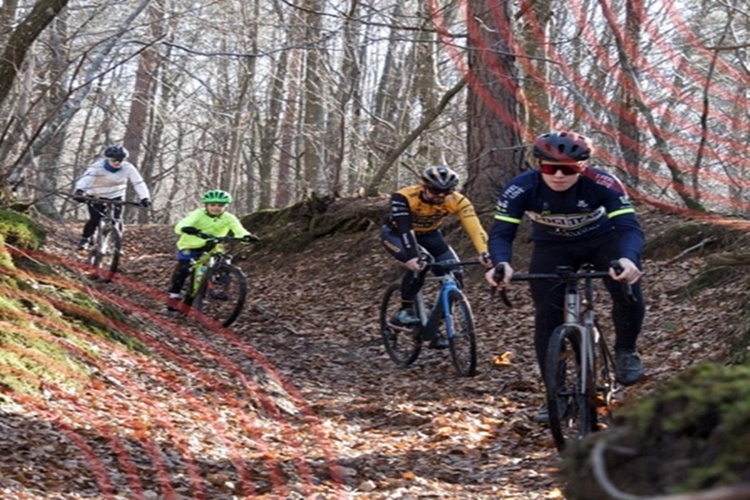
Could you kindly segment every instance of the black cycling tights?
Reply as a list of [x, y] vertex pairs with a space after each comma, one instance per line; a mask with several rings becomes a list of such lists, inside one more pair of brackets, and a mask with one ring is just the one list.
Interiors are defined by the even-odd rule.
[[[568, 265], [578, 270], [583, 263], [593, 264], [597, 270], [607, 270], [612, 260], [619, 258], [619, 247], [615, 235], [590, 241], [549, 245], [534, 245], [529, 272], [534, 273], [553, 272], [557, 266]], [[535, 347], [537, 359], [542, 375], [548, 342], [553, 330], [563, 322], [564, 286], [559, 282], [543, 280], [530, 281], [531, 294], [535, 305]], [[640, 280], [631, 287], [636, 302], [631, 302], [626, 297], [621, 283], [606, 277], [604, 282], [612, 299], [612, 319], [616, 335], [615, 350], [633, 350], [642, 327], [645, 314], [645, 309]], [[634, 263], [640, 267], [640, 262]]]

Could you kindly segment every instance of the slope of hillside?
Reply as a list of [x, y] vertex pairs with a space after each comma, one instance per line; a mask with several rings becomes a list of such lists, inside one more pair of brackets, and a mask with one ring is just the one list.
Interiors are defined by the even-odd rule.
[[[546, 429], [530, 420], [543, 400], [532, 348], [532, 314], [525, 287], [512, 289], [513, 310], [491, 300], [479, 274], [469, 275], [466, 288], [476, 317], [479, 346], [479, 374], [469, 379], [456, 377], [447, 351], [426, 350], [408, 370], [395, 367], [383, 352], [378, 333], [378, 305], [385, 286], [400, 275], [399, 267], [380, 250], [375, 222], [339, 232], [332, 230], [296, 252], [247, 251], [237, 260], [252, 281], [249, 303], [232, 330], [206, 328], [193, 319], [166, 315], [163, 299], [173, 263], [174, 237], [169, 227], [153, 225], [127, 227], [127, 253], [122, 276], [114, 283], [77, 282], [74, 274], [64, 281], [127, 313], [112, 324], [140, 340], [142, 354], [108, 344], [82, 330], [67, 330], [61, 335], [79, 338], [68, 347], [89, 363], [90, 375], [75, 388], [49, 386], [41, 399], [6, 394], [1, 425], [13, 434], [0, 439], [0, 486], [18, 498], [72, 498], [109, 493], [114, 496], [233, 498], [249, 494], [297, 498], [319, 493], [324, 497], [399, 498], [433, 497], [542, 499], [562, 498], [558, 456]], [[723, 341], [731, 331], [731, 319], [741, 317], [746, 291], [726, 286], [700, 292], [684, 301], [673, 294], [697, 273], [703, 261], [689, 254], [675, 261], [647, 261], [645, 284], [648, 301], [648, 323], [640, 343], [647, 374], [646, 380], [622, 393], [618, 404], [626, 404], [697, 361], [724, 356]], [[80, 258], [70, 253], [80, 227], [70, 224], [58, 228], [46, 249], [50, 258], [69, 258], [68, 267], [80, 266]], [[646, 210], [643, 221], [649, 233], [658, 233], [675, 220]], [[97, 359], [75, 349], [98, 353]]]

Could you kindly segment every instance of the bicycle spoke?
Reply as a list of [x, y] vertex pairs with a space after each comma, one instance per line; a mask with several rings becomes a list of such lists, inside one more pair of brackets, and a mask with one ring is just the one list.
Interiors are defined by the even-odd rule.
[[476, 372], [477, 358], [476, 343], [472, 313], [469, 304], [465, 297], [461, 292], [456, 291], [451, 293], [449, 298], [450, 310], [450, 316], [452, 335], [449, 335], [449, 342], [450, 350], [455, 368], [459, 375], [466, 376], [474, 376]]

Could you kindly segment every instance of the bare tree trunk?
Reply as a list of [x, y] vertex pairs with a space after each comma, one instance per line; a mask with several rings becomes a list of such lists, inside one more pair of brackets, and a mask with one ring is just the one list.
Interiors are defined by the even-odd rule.
[[526, 77], [522, 79], [523, 98], [521, 102], [522, 106], [519, 115], [526, 124], [524, 138], [527, 142], [551, 129], [552, 114], [550, 109], [548, 49], [549, 43], [548, 26], [552, 13], [550, 0], [523, 0], [519, 16], [523, 23], [519, 28], [522, 51], [526, 59], [521, 62], [521, 66], [526, 69]]
[[[139, 58], [134, 90], [123, 143], [124, 147], [129, 151], [129, 161], [139, 166], [146, 185], [152, 186], [154, 169], [152, 164], [139, 163], [141, 145], [145, 140], [149, 113], [153, 106], [154, 94], [156, 87], [156, 80], [159, 69], [158, 49], [152, 46], [142, 52]], [[162, 38], [164, 31], [164, 8], [165, 0], [156, 0], [155, 3], [150, 4], [147, 10], [152, 39]], [[148, 220], [148, 213], [144, 210], [138, 210], [137, 215], [139, 222], [144, 223]], [[132, 212], [127, 212], [126, 216], [129, 221], [133, 220]]]
[[345, 186], [342, 177], [342, 172], [346, 143], [347, 107], [355, 90], [358, 86], [361, 72], [360, 63], [357, 59], [360, 35], [360, 26], [358, 16], [359, 0], [352, 0], [344, 22], [344, 32], [342, 44], [343, 53], [339, 80], [334, 90], [333, 100], [335, 107], [329, 114], [329, 123], [325, 141], [328, 145], [329, 157], [327, 163], [332, 171], [328, 172], [333, 192], [338, 195], [343, 191], [350, 191], [353, 186]]
[[465, 85], [465, 81], [462, 80], [446, 93], [436, 107], [425, 111], [422, 122], [395, 147], [386, 154], [382, 164], [375, 174], [365, 190], [366, 196], [376, 196], [387, 173], [398, 158], [442, 112], [450, 101]]
[[292, 181], [292, 165], [295, 160], [295, 146], [294, 141], [296, 134], [295, 125], [297, 121], [299, 87], [302, 53], [298, 50], [292, 50], [291, 56], [289, 75], [288, 103], [281, 126], [281, 147], [278, 170], [278, 182], [275, 203], [276, 208], [288, 205], [292, 199], [291, 185]]
[[[45, 69], [47, 76], [41, 79], [52, 82], [46, 106], [48, 115], [52, 115], [56, 109], [62, 106], [66, 94], [65, 89], [67, 82], [65, 78], [66, 64], [68, 49], [64, 41], [68, 40], [66, 19], [69, 13], [66, 8], [51, 24], [49, 32], [50, 38], [50, 47], [56, 48], [51, 51], [50, 60]], [[65, 144], [66, 134], [61, 131], [48, 144], [41, 154], [34, 160], [38, 161], [36, 189], [39, 199], [35, 206], [43, 214], [55, 220], [60, 220], [61, 216], [54, 204], [58, 183], [59, 162]]]
[[[619, 112], [616, 117], [618, 122], [617, 130], [619, 147], [621, 151], [625, 168], [623, 172], [626, 185], [638, 187], [641, 157], [640, 148], [641, 138], [634, 93], [632, 88], [628, 85], [620, 85], [619, 90]], [[633, 75], [638, 79], [638, 63], [640, 56], [640, 40], [645, 13], [643, 0], [627, 0], [626, 5], [626, 24], [625, 31], [626, 35], [624, 51], [620, 52], [620, 66], [629, 68]]]
[[[371, 113], [367, 146], [368, 170], [372, 172], [377, 170], [394, 139], [396, 126], [394, 121], [396, 117], [394, 101], [399, 86], [398, 81], [403, 75], [399, 75], [396, 57], [398, 51], [399, 37], [395, 22], [389, 33], [388, 48], [385, 55], [382, 71], [374, 98], [374, 103]], [[397, 4], [393, 8], [395, 17], [401, 12], [401, 6]], [[405, 99], [402, 95], [401, 102]], [[370, 187], [375, 183], [370, 182]]]
[[318, 178], [321, 174], [324, 163], [325, 111], [324, 105], [322, 75], [323, 68], [322, 49], [318, 48], [317, 44], [322, 43], [320, 13], [322, 9], [322, 0], [306, 0], [304, 4], [307, 12], [306, 21], [306, 37], [309, 47], [305, 52], [305, 72], [304, 95], [303, 128], [304, 150], [302, 183], [305, 190], [316, 190], [323, 187], [318, 185]]
[[0, 59], [0, 105], [4, 102], [8, 95], [18, 72], [22, 66], [28, 51], [33, 43], [50, 22], [58, 15], [67, 4], [69, 0], [38, 0], [34, 5], [31, 11], [13, 30], [8, 38], [7, 44]]
[[[633, 91], [634, 104], [644, 118], [655, 143], [655, 150], [664, 160], [666, 166], [670, 172], [673, 187], [685, 204], [688, 209], [702, 212], [706, 209], [701, 202], [698, 194], [692, 186], [685, 183], [682, 170], [679, 164], [669, 150], [666, 131], [661, 130], [658, 126], [650, 108], [644, 101], [640, 91], [639, 83], [631, 67], [623, 67], [624, 73], [628, 87]], [[598, 0], [608, 24], [614, 35], [619, 53], [625, 53], [622, 57], [626, 58], [624, 36], [618, 28], [614, 14], [605, 0]]]
[[518, 111], [519, 99], [518, 74], [512, 48], [513, 35], [508, 3], [494, 0], [470, 0], [466, 18], [469, 36], [469, 51], [468, 60], [470, 77], [467, 101], [468, 126], [467, 135], [468, 167], [469, 175], [463, 189], [478, 207], [490, 207], [494, 205], [498, 189], [523, 169], [523, 152]]

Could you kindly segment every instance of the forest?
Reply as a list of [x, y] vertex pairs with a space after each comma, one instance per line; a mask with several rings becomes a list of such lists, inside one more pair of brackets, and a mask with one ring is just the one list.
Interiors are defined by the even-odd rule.
[[[378, 254], [373, 231], [389, 192], [416, 182], [424, 167], [446, 164], [460, 173], [460, 191], [472, 199], [483, 222], [489, 224], [499, 189], [518, 173], [534, 167], [529, 148], [538, 134], [567, 129], [590, 137], [595, 147], [591, 163], [619, 178], [635, 200], [650, 241], [652, 354], [645, 354], [646, 366], [659, 367], [645, 385], [649, 392], [681, 386], [670, 378], [701, 360], [741, 366], [748, 360], [747, 267], [750, 64], [748, 57], [750, 13], [742, 2], [671, 1], [447, 0], [223, 0], [199, 2], [160, 0], [4, 0], [0, 5], [0, 290], [0, 318], [4, 326], [0, 409], [7, 418], [0, 450], [20, 449], [0, 462], [0, 486], [20, 498], [93, 496], [231, 498], [246, 496], [346, 495], [377, 499], [439, 494], [459, 498], [598, 498], [599, 493], [564, 490], [593, 481], [585, 472], [557, 476], [565, 466], [525, 416], [538, 401], [532, 375], [517, 368], [531, 359], [525, 335], [508, 336], [519, 362], [459, 383], [440, 378], [431, 394], [422, 376], [442, 369], [436, 356], [402, 380], [380, 361], [357, 372], [334, 358], [358, 363], [354, 351], [382, 357], [378, 344], [354, 334], [365, 329], [383, 283], [394, 278], [393, 263]], [[199, 205], [202, 192], [223, 189], [234, 196], [233, 212], [254, 222], [266, 244], [238, 259], [255, 282], [236, 343], [190, 325], [166, 326], [158, 316], [174, 243], [170, 225]], [[122, 145], [150, 188], [150, 207], [126, 212], [128, 254], [120, 281], [110, 289], [81, 279], [82, 264], [69, 254], [87, 210], [72, 199], [76, 180], [109, 145]], [[700, 453], [693, 441], [675, 440], [674, 454], [695, 451], [706, 468], [695, 474], [637, 483], [655, 456], [617, 463], [625, 476], [612, 475], [622, 493], [631, 484], [634, 495], [662, 495], [750, 481], [706, 465], [730, 445], [714, 436]], [[64, 347], [66, 361], [53, 361], [75, 384], [34, 374], [28, 389], [7, 382], [50, 352], [24, 340], [41, 320], [54, 336], [77, 338], [76, 329], [93, 324], [92, 332]], [[262, 385], [289, 421], [272, 431], [278, 410], [242, 400], [247, 366], [284, 387]], [[692, 394], [696, 398], [745, 394], [732, 374], [700, 368], [686, 375], [684, 386], [715, 378], [726, 383], [726, 392]], [[207, 367], [199, 346], [171, 341], [179, 326], [240, 368]], [[316, 225], [331, 206], [353, 216], [326, 232]], [[492, 332], [494, 306], [473, 295], [484, 331]], [[246, 458], [235, 443], [211, 444], [207, 424], [227, 425], [213, 433], [253, 449]], [[183, 383], [196, 389], [188, 395], [153, 392], [146, 379], [174, 388]], [[368, 263], [367, 285], [355, 289], [356, 258]], [[148, 400], [170, 409], [180, 422], [149, 413]], [[716, 428], [713, 413], [680, 436]], [[103, 416], [110, 412], [129, 434], [119, 437]], [[746, 490], [721, 491], [709, 498], [742, 498]], [[100, 333], [119, 346], [111, 356], [94, 355], [107, 350]], [[259, 431], [242, 415], [250, 407], [259, 414]], [[505, 349], [487, 334], [485, 355]], [[121, 310], [147, 323], [122, 326]], [[202, 404], [217, 411], [214, 422], [201, 420]], [[166, 362], [164, 370], [137, 357], [144, 353]], [[308, 284], [289, 284], [298, 274], [312, 274]], [[731, 456], [721, 463], [732, 471], [742, 461]], [[302, 396], [282, 382], [286, 376], [301, 386]], [[344, 305], [361, 313], [354, 319], [341, 315]], [[47, 468], [39, 458], [45, 451], [56, 458]], [[136, 381], [123, 375], [141, 362]], [[331, 314], [341, 321], [328, 328], [323, 318]], [[499, 323], [513, 331], [513, 320], [504, 315]], [[473, 444], [462, 448], [457, 429]], [[254, 431], [273, 443], [254, 443]], [[27, 444], [51, 441], [38, 452]], [[287, 226], [267, 222], [278, 213]], [[63, 275], [50, 278], [41, 263]], [[65, 452], [82, 455], [66, 465]], [[188, 429], [204, 441], [190, 442]], [[663, 463], [684, 465], [671, 455]]]
[[556, 129], [573, 130], [593, 138], [597, 163], [617, 173], [639, 199], [687, 214], [740, 215], [747, 213], [747, 14], [737, 2], [585, 2], [525, 1], [505, 3], [487, 0], [406, 2], [348, 0], [172, 2], [165, 0], [80, 2], [41, 0], [4, 2], [0, 22], [1, 70], [0, 180], [16, 197], [31, 200], [45, 216], [72, 218], [81, 215], [66, 196], [85, 167], [110, 144], [123, 144], [153, 190], [155, 205], [139, 222], [173, 221], [197, 202], [197, 194], [214, 187], [236, 194], [240, 213], [287, 205], [309, 194], [386, 193], [415, 179], [414, 174], [430, 164], [446, 164], [463, 174], [462, 190], [482, 207], [492, 207], [498, 186], [528, 165], [527, 148], [535, 136]]

